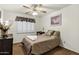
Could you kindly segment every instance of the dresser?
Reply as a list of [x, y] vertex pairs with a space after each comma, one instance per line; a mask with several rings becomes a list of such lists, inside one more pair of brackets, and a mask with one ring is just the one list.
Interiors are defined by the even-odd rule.
[[1, 38], [0, 36], [0, 55], [12, 55], [12, 53], [13, 47], [12, 49], [13, 45], [13, 37], [11, 36], [9, 36], [5, 38]]

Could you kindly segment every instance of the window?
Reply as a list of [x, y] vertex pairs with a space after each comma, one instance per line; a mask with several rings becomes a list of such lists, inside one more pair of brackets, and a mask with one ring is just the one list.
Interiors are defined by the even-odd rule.
[[16, 27], [17, 33], [22, 33], [23, 29], [22, 31], [22, 22], [20, 21], [16, 21]]
[[[28, 20], [25, 20], [22, 18], [22, 19], [19, 19], [20, 21], [16, 21], [16, 30], [17, 30], [17, 33], [35, 32], [35, 22], [33, 22], [32, 18], [31, 20], [28, 19]], [[22, 19], [23, 19], [23, 20]]]

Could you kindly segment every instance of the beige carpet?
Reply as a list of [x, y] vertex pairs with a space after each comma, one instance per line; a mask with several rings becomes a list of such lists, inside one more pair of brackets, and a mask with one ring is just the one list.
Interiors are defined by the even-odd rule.
[[[79, 55], [79, 54], [69, 50], [61, 47], [59, 46], [46, 53], [43, 55]], [[20, 43], [16, 44], [14, 44], [13, 47], [13, 55], [24, 55], [26, 53], [25, 49], [24, 49], [22, 44]]]

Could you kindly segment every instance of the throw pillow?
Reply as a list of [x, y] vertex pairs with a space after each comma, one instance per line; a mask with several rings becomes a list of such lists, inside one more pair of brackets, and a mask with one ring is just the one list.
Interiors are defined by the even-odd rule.
[[48, 30], [46, 34], [48, 36], [54, 35], [52, 34], [56, 31]]

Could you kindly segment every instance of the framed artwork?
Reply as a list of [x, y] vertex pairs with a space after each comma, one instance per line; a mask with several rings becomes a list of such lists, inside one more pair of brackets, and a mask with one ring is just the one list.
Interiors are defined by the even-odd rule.
[[51, 25], [61, 25], [62, 23], [62, 14], [61, 14], [59, 15], [58, 15], [51, 17]]

